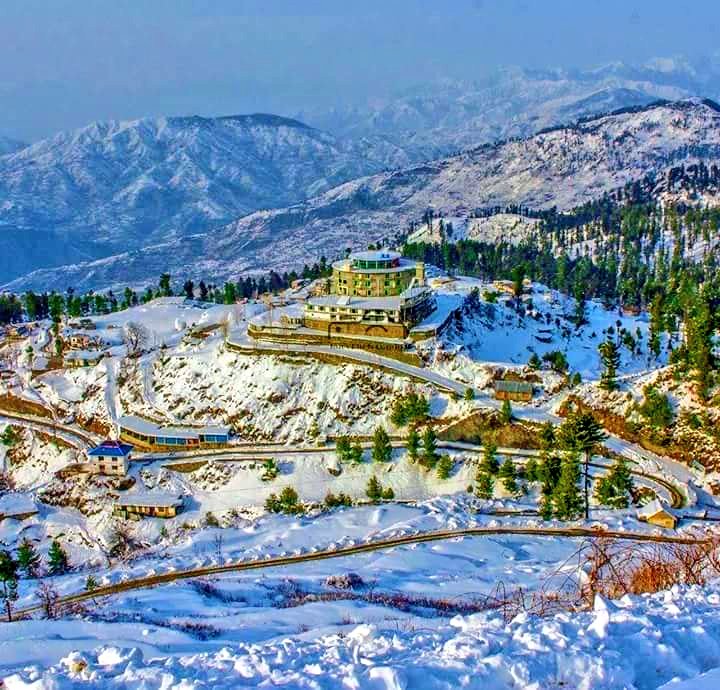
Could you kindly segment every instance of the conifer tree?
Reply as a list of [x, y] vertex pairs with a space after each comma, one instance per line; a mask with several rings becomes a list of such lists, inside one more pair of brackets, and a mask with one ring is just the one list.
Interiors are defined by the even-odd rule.
[[530, 457], [525, 465], [525, 477], [528, 482], [536, 482], [539, 476], [538, 473], [538, 463], [534, 457]]
[[411, 425], [406, 441], [407, 451], [409, 460], [414, 463], [417, 462], [420, 445], [420, 437], [415, 427]]
[[421, 462], [425, 467], [430, 468], [434, 467], [438, 459], [436, 448], [436, 436], [432, 427], [427, 427], [423, 435], [422, 452], [422, 457]]
[[0, 595], [5, 609], [8, 622], [12, 621], [12, 611], [13, 603], [18, 599], [18, 579], [17, 575], [18, 565], [8, 550], [2, 550], [0, 553]]
[[476, 487], [475, 492], [478, 498], [489, 500], [493, 498], [494, 481], [493, 477], [486, 472], [480, 470], [477, 475], [476, 480]]
[[379, 481], [374, 474], [368, 481], [366, 488], [366, 494], [369, 499], [374, 502], [380, 500], [382, 497], [382, 487]]
[[598, 481], [596, 495], [601, 504], [610, 506], [614, 508], [627, 508], [631, 497], [633, 486], [632, 476], [627, 465], [626, 461], [622, 456], [618, 456], [615, 460], [608, 473]]
[[499, 462], [496, 456], [497, 450], [497, 446], [494, 441], [490, 440], [485, 442], [483, 450], [483, 458], [481, 464], [481, 469], [490, 476], [494, 476], [498, 473], [500, 466]]
[[374, 432], [373, 439], [372, 458], [374, 462], [389, 462], [392, 455], [392, 447], [389, 436], [382, 426], [378, 426]]
[[512, 421], [513, 417], [512, 405], [508, 399], [503, 401], [500, 412], [500, 417], [502, 424], [508, 424]]
[[583, 497], [578, 485], [580, 478], [580, 466], [577, 454], [569, 453], [563, 461], [560, 477], [553, 494], [554, 513], [557, 518], [563, 520], [570, 520], [575, 519], [581, 515], [583, 510]]
[[620, 364], [620, 353], [617, 345], [612, 339], [608, 339], [598, 346], [598, 349], [604, 369], [601, 378], [600, 384], [603, 389], [610, 391], [617, 389], [617, 370]]
[[69, 560], [66, 552], [57, 540], [53, 540], [53, 541], [48, 552], [48, 572], [52, 575], [57, 575], [64, 574], [69, 568]]
[[511, 493], [516, 493], [518, 490], [518, 486], [516, 481], [517, 471], [514, 462], [509, 458], [507, 458], [500, 467], [498, 475], [501, 480], [502, 480], [504, 489]]
[[585, 518], [589, 519], [589, 463], [593, 449], [607, 437], [604, 431], [593, 415], [589, 413], [574, 413], [567, 418], [560, 428], [559, 433], [559, 438], [562, 445], [566, 450], [575, 453], [584, 453], [584, 488]]
[[19, 569], [24, 573], [27, 578], [35, 578], [38, 572], [40, 561], [40, 557], [32, 543], [26, 538], [24, 538], [17, 550], [17, 561]]
[[438, 478], [444, 480], [448, 479], [453, 468], [454, 464], [452, 460], [449, 455], [442, 455], [439, 460], [437, 464], [437, 472]]

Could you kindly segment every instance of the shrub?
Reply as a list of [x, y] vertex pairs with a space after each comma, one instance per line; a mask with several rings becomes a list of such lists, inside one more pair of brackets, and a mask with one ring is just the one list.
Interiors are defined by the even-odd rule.
[[393, 405], [390, 419], [393, 425], [400, 427], [413, 423], [415, 424], [423, 422], [429, 417], [429, 403], [427, 397], [412, 391], [397, 398]]
[[352, 506], [352, 499], [346, 494], [342, 493], [342, 492], [336, 495], [329, 491], [324, 500], [324, 504], [326, 508], [331, 509], [337, 507], [348, 507]]
[[299, 502], [299, 498], [297, 493], [293, 487], [287, 486], [282, 491], [278, 497], [275, 493], [269, 495], [265, 504], [266, 510], [277, 513], [296, 514], [304, 511], [303, 505]]
[[269, 459], [264, 462], [262, 466], [263, 472], [261, 476], [261, 480], [265, 482], [271, 481], [277, 478], [279, 474], [279, 467], [274, 459]]
[[437, 464], [437, 472], [438, 478], [444, 480], [448, 479], [452, 471], [454, 465], [453, 461], [449, 455], [442, 455], [439, 460]]

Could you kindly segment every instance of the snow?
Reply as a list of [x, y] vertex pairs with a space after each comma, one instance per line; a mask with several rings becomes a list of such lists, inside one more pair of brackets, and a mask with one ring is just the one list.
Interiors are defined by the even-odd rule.
[[[290, 634], [274, 616], [265, 618], [265, 634], [260, 638], [237, 637], [234, 616], [215, 619], [224, 622], [220, 636], [205, 643], [192, 638], [192, 631], [174, 630], [169, 622], [104, 623], [50, 621], [17, 623], [0, 627], [6, 687], [12, 690], [122, 687], [131, 690], [174, 687], [190, 690], [248, 687], [407, 689], [448, 690], [464, 686], [495, 689], [568, 687], [586, 690], [656, 690], [695, 690], [716, 687], [720, 662], [720, 608], [720, 588], [717, 583], [705, 588], [693, 586], [645, 597], [625, 597], [610, 609], [543, 617], [521, 614], [505, 621], [499, 611], [457, 616], [448, 620], [401, 614], [385, 619], [377, 606], [344, 605], [347, 618], [340, 621], [334, 604], [308, 604], [288, 611], [297, 627], [301, 615], [308, 624]], [[197, 593], [190, 600], [176, 599], [175, 623], [182, 623], [186, 605], [197, 606]], [[602, 616], [604, 635], [587, 634]], [[202, 611], [212, 616], [213, 602], [210, 598]], [[358, 615], [373, 622], [352, 622]]]

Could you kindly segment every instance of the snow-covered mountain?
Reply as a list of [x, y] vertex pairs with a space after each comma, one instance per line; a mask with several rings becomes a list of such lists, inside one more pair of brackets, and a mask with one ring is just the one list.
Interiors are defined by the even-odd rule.
[[97, 123], [41, 141], [0, 158], [0, 258], [0, 282], [37, 268], [97, 258], [204, 231], [255, 210], [288, 205], [325, 191], [348, 179], [409, 163], [401, 150], [379, 140], [342, 140], [293, 120], [268, 114], [207, 119], [198, 117], [143, 119], [134, 121]]
[[573, 121], [586, 116], [637, 105], [644, 105], [659, 99], [676, 100], [694, 96], [720, 99], [720, 54], [693, 62], [680, 58], [656, 58], [640, 66], [614, 63], [592, 70], [531, 70], [514, 67], [505, 68], [485, 79], [474, 82], [444, 81], [424, 84], [393, 97], [376, 99], [364, 105], [326, 110], [304, 110], [297, 116], [327, 131], [346, 136], [383, 136], [399, 145], [418, 161], [442, 156], [481, 144], [508, 138], [528, 136], [544, 128]]
[[323, 254], [331, 257], [349, 246], [363, 246], [382, 237], [394, 237], [431, 207], [447, 216], [466, 216], [476, 208], [521, 204], [536, 208], [571, 208], [651, 174], [662, 175], [669, 167], [701, 160], [709, 165], [720, 164], [720, 106], [710, 101], [688, 100], [674, 103], [661, 103], [589, 119], [574, 125], [541, 132], [529, 138], [486, 145], [447, 158], [345, 182], [305, 202], [280, 209], [255, 212], [205, 234], [168, 241], [155, 247], [57, 271], [38, 271], [10, 284], [14, 287], [94, 287], [154, 279], [161, 270], [171, 270], [176, 276], [217, 277], [237, 276], [240, 271], [296, 267]]

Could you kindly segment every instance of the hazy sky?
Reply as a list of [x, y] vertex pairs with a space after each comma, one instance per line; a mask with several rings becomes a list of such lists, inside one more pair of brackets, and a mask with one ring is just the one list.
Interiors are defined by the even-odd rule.
[[638, 62], [659, 55], [685, 54], [692, 57], [717, 50], [720, 25], [720, 0], [355, 0], [0, 0], [0, 133], [30, 140], [95, 120], [165, 114], [226, 114], [261, 111], [291, 114], [306, 106], [342, 104], [392, 92], [431, 79], [446, 77], [471, 79], [504, 65], [586, 67], [617, 60]]

